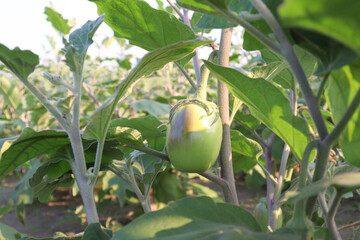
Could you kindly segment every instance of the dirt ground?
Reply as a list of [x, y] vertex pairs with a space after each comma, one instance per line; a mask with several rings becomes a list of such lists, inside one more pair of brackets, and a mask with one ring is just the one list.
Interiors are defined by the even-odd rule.
[[[73, 214], [81, 203], [80, 197], [72, 197], [70, 193], [69, 189], [57, 189], [54, 194], [54, 200], [48, 203], [41, 203], [35, 200], [33, 205], [26, 206], [26, 214], [25, 225], [21, 224], [16, 215], [15, 211], [9, 212], [0, 218], [0, 222], [4, 223], [14, 228], [20, 232], [29, 236], [38, 238], [51, 237], [57, 232], [62, 232], [70, 236], [80, 232], [84, 231], [85, 227], [80, 218]], [[105, 225], [113, 225], [114, 222], [118, 224], [115, 228], [128, 223], [141, 211], [138, 205], [133, 204], [129, 204], [121, 208], [118, 204], [115, 199], [111, 199], [105, 204], [109, 206], [99, 213], [100, 221]], [[360, 197], [358, 197], [343, 200], [339, 211], [336, 217], [337, 221], [339, 227], [353, 223], [360, 220]], [[237, 179], [237, 186], [239, 201], [241, 206], [251, 210], [259, 198], [265, 196], [265, 190], [258, 191], [246, 188], [243, 181]], [[0, 181], [0, 187], [3, 187], [0, 191], [0, 206], [6, 206], [9, 198], [15, 191], [16, 179], [12, 178], [7, 178]], [[344, 239], [352, 239], [356, 227], [350, 227], [340, 232]], [[211, 183], [202, 182], [201, 184], [210, 185]]]

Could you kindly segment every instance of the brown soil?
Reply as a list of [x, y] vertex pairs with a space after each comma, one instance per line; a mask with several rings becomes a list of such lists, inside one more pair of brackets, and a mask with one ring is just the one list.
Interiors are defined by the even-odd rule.
[[[5, 214], [0, 220], [0, 222], [4, 223], [29, 236], [41, 238], [53, 236], [57, 232], [62, 232], [69, 236], [84, 231], [85, 227], [85, 219], [84, 214], [73, 214], [81, 204], [81, 197], [72, 197], [69, 189], [57, 189], [54, 193], [53, 199], [48, 203], [41, 203], [35, 200], [33, 204], [25, 207], [26, 211], [25, 226], [17, 218], [15, 211]], [[141, 210], [137, 204], [129, 204], [121, 208], [115, 198], [109, 198], [102, 204], [97, 204], [103, 206], [99, 212], [99, 216], [101, 221], [104, 226], [112, 227], [115, 229], [130, 222], [135, 216], [141, 214]], [[360, 196], [343, 200], [339, 211], [336, 217], [337, 223], [339, 227], [360, 221]], [[237, 188], [240, 205], [251, 211], [259, 198], [265, 196], [265, 190], [258, 191], [246, 188], [244, 182], [238, 179], [237, 182]], [[0, 182], [0, 187], [5, 188], [0, 191], [0, 207], [8, 205], [8, 200], [15, 191], [17, 179], [12, 177], [7, 177]], [[351, 239], [357, 227], [351, 227], [345, 229], [340, 232], [344, 239]], [[209, 186], [215, 190], [220, 191], [217, 186], [209, 182], [200, 182]]]

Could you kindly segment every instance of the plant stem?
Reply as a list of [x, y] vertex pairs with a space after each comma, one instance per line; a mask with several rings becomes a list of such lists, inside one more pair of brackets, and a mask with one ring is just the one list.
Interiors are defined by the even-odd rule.
[[[137, 184], [133, 170], [133, 168], [131, 164], [128, 166], [129, 176], [129, 181], [131, 184], [131, 186], [138, 198], [139, 199], [145, 213], [151, 212], [151, 206], [150, 206], [148, 201], [147, 200], [144, 196], [144, 195], [139, 188]], [[131, 161], [131, 159], [128, 159], [128, 161]]]
[[231, 199], [232, 197], [232, 193], [229, 187], [229, 185], [227, 181], [221, 178], [216, 175], [209, 172], [203, 172], [198, 174], [206, 178], [219, 185], [222, 189], [224, 194], [224, 198], [227, 199]]
[[[269, 175], [266, 180], [267, 184], [267, 203], [268, 221], [268, 225], [267, 232], [270, 232], [270, 229], [275, 230], [276, 228], [273, 219], [274, 214], [273, 213], [274, 188], [275, 184], [274, 183], [270, 178]], [[267, 147], [265, 151], [265, 161], [267, 170], [271, 176], [272, 174], [273, 176], [273, 168], [272, 153], [272, 149], [275, 137], [275, 134], [272, 134], [269, 138], [267, 143]]]
[[129, 144], [126, 144], [120, 143], [122, 146], [131, 148], [148, 154], [154, 156], [161, 158], [161, 159], [169, 161], [169, 159], [168, 155], [164, 153], [147, 147], [143, 147]]
[[[200, 81], [200, 67], [198, 55], [198, 51], [196, 48], [195, 52], [195, 56], [193, 58], [193, 63], [196, 79], [197, 84], [199, 85]], [[188, 25], [192, 30], [192, 28], [189, 17], [188, 16], [188, 10], [184, 8], [183, 9], [183, 20], [186, 25]]]
[[[203, 70], [201, 74], [201, 78], [196, 94], [196, 98], [198, 98], [206, 101], [207, 93], [207, 85], [208, 79], [210, 75], [210, 71], [204, 64], [203, 69]], [[210, 55], [208, 59], [209, 61], [214, 62], [218, 54], [218, 50], [214, 50]]]
[[195, 82], [193, 80], [189, 75], [185, 69], [177, 62], [174, 62], [176, 65], [180, 70], [191, 85], [195, 91], [197, 90], [197, 86]]
[[325, 86], [325, 84], [327, 81], [330, 74], [331, 73], [327, 73], [322, 80], [319, 87], [317, 91], [316, 98], [317, 99], [317, 103], [320, 104], [321, 96]]
[[[231, 141], [230, 136], [229, 113], [229, 92], [225, 84], [219, 81], [218, 82], [218, 101], [220, 116], [222, 120], [223, 128], [223, 135], [221, 148], [220, 153], [221, 176], [228, 182], [232, 197], [229, 199], [225, 199], [226, 201], [231, 203], [238, 204], [238, 200], [236, 191], [234, 175], [232, 163]], [[232, 28], [222, 29], [220, 44], [219, 49], [219, 56], [218, 61], [219, 65], [227, 67], [229, 64], [229, 57], [231, 42], [232, 32]]]
[[96, 153], [94, 167], [93, 171], [94, 177], [91, 181], [91, 186], [94, 187], [96, 183], [98, 176], [100, 170], [101, 162], [103, 151], [105, 140], [98, 140], [97, 148]]
[[175, 11], [179, 16], [181, 19], [184, 19], [184, 15], [182, 14], [180, 10], [172, 1], [168, 0], [167, 1], [169, 4]]
[[93, 195], [93, 187], [89, 183], [89, 179], [87, 175], [87, 170], [86, 166], [85, 161], [84, 151], [80, 134], [79, 134], [79, 129], [75, 129], [72, 131], [70, 131], [69, 136], [75, 160], [75, 162], [71, 162], [71, 167], [81, 195], [86, 213], [87, 219], [88, 224], [93, 223], [99, 222], [97, 211]]
[[67, 131], [70, 127], [68, 122], [63, 117], [59, 110], [53, 105], [52, 105], [44, 95], [31, 83], [28, 81], [23, 81], [23, 83], [27, 88], [40, 102], [52, 115], [58, 122], [63, 129]]
[[330, 207], [326, 219], [325, 217], [326, 224], [330, 234], [331, 238], [335, 240], [341, 240], [341, 237], [337, 229], [336, 223], [335, 221], [335, 217], [337, 210], [342, 198], [343, 191], [339, 190], [336, 193], [335, 198], [334, 198]]

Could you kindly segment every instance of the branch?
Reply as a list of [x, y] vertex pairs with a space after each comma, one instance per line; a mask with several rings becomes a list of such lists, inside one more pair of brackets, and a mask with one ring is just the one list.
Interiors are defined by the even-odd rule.
[[180, 70], [191, 85], [196, 92], [197, 89], [197, 85], [189, 75], [185, 69], [177, 62], [174, 62], [175, 64]]

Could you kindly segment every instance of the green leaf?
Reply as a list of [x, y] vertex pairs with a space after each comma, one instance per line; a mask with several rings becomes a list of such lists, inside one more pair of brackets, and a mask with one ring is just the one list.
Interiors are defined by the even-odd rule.
[[161, 116], [168, 115], [170, 111], [171, 107], [169, 104], [160, 103], [156, 101], [152, 100], [141, 100], [131, 103], [131, 105], [134, 109], [136, 111], [143, 111], [147, 112], [152, 115], [157, 116]]
[[178, 177], [176, 173], [167, 171], [164, 171], [157, 176], [152, 187], [153, 191], [153, 195], [156, 200], [157, 203], [164, 203], [166, 204], [172, 201], [175, 201], [182, 198], [186, 197], [186, 193], [185, 191], [181, 186], [181, 181], [179, 177]]
[[166, 139], [166, 126], [160, 121], [155, 117], [150, 115], [143, 118], [133, 118], [129, 119], [125, 118], [114, 119], [110, 124], [110, 128], [118, 126], [121, 127], [126, 127], [135, 129], [139, 131], [144, 139], [146, 139], [150, 148], [162, 151], [164, 147]]
[[[337, 124], [340, 120], [347, 109], [356, 93], [360, 88], [360, 59], [359, 59], [349, 66], [345, 66], [340, 69], [334, 71], [330, 74], [327, 88], [325, 90], [325, 96], [331, 110], [333, 121]], [[351, 118], [341, 135], [340, 144], [346, 160], [353, 165], [360, 167], [359, 151], [360, 145], [360, 110], [358, 109]]]
[[6, 151], [2, 153], [0, 163], [0, 177], [4, 176], [29, 160], [42, 154], [49, 153], [55, 151], [62, 146], [66, 145], [70, 143], [70, 141], [66, 132], [56, 131], [52, 130], [48, 130], [37, 132], [30, 128], [25, 128], [22, 133], [20, 137], [14, 142], [11, 145]]
[[238, 206], [226, 203], [215, 203], [211, 198], [205, 197], [189, 197], [177, 201], [158, 211], [148, 213], [136, 219], [115, 233], [112, 239], [132, 240], [143, 239], [150, 239], [163, 240], [167, 239], [176, 240], [211, 239], [221, 239], [225, 240], [242, 239], [282, 240], [291, 239], [301, 239], [290, 229], [280, 229], [270, 234], [261, 233], [261, 228], [252, 215], [247, 211]]
[[231, 232], [237, 230], [241, 230], [243, 234], [247, 236], [254, 232], [261, 232], [260, 227], [252, 215], [245, 210], [235, 205], [224, 203], [215, 203], [211, 198], [205, 197], [193, 197], [182, 199], [170, 204], [169, 206], [155, 212], [151, 212], [136, 219], [126, 226], [115, 233], [113, 239], [130, 239], [134, 240], [139, 239], [179, 239], [183, 240], [190, 239], [204, 239], [211, 234], [212, 239], [218, 239], [226, 232]]
[[22, 237], [22, 236], [18, 231], [7, 225], [2, 223], [0, 223], [0, 239], [11, 240], [15, 240], [20, 238], [18, 237]]
[[13, 50], [8, 49], [7, 47], [1, 44], [0, 45], [0, 61], [20, 79], [21, 81], [25, 82], [29, 81], [27, 79], [29, 75], [33, 72], [35, 68], [39, 63], [39, 59], [38, 55], [35, 54], [28, 50], [24, 51], [18, 48], [16, 48]]
[[195, 39], [195, 35], [187, 25], [177, 19], [172, 15], [165, 11], [161, 10], [153, 9], [149, 4], [144, 1], [136, 0], [120, 0], [116, 1], [108, 0], [91, 0], [97, 5], [99, 14], [105, 14], [105, 21], [114, 31], [116, 37], [128, 39], [132, 45], [135, 45], [150, 51], [173, 44], [177, 42]]
[[177, 0], [177, 3], [181, 6], [185, 8], [204, 13], [218, 15], [223, 15], [222, 11], [227, 11], [230, 0]]
[[115, 139], [121, 143], [124, 144], [128, 144], [138, 146], [144, 146], [143, 140], [141, 134], [138, 130], [125, 127], [110, 127], [108, 130], [107, 139]]
[[292, 29], [291, 34], [296, 44], [313, 55], [317, 60], [318, 63], [317, 68], [314, 74], [321, 75], [348, 64], [357, 58], [357, 53], [345, 46], [341, 43], [333, 39], [315, 32], [310, 31], [302, 29]]
[[293, 115], [289, 100], [282, 91], [269, 82], [260, 78], [256, 79], [252, 79], [244, 75], [240, 72], [234, 69], [219, 66], [205, 60], [205, 64], [209, 69], [219, 80], [224, 82], [232, 93], [246, 104], [247, 104], [254, 117], [261, 121], [270, 129], [284, 141], [288, 144], [298, 159], [301, 159], [306, 146], [309, 140], [308, 128], [305, 121], [298, 117]]
[[36, 188], [33, 188], [34, 192], [34, 197], [38, 197], [39, 202], [48, 202], [53, 191], [58, 187], [63, 187], [65, 188], [73, 186], [74, 182], [74, 180], [70, 174], [67, 174], [58, 179], [45, 181], [41, 184], [37, 185]]
[[357, 11], [360, 9], [360, 2], [351, 0], [337, 1], [317, 0], [319, 1], [305, 0], [285, 0], [279, 9], [279, 14], [282, 19], [282, 23], [286, 26], [303, 28], [315, 31], [331, 37], [343, 43], [357, 52], [360, 53], [360, 32], [355, 30], [359, 28], [360, 16]]
[[0, 208], [0, 218], [4, 215], [8, 213], [9, 212], [13, 211], [13, 207], [11, 206], [3, 206], [1, 207]]
[[53, 9], [48, 7], [45, 7], [45, 12], [44, 12], [47, 16], [47, 21], [51, 22], [52, 25], [54, 29], [55, 29], [59, 32], [64, 34], [65, 35], [69, 34], [72, 27], [69, 24], [67, 19], [64, 19], [62, 15], [57, 12]]
[[111, 238], [111, 236], [109, 234], [104, 231], [99, 223], [90, 223], [85, 230], [83, 237], [80, 239], [85, 240], [110, 240]]
[[[207, 29], [221, 28], [222, 29], [231, 27], [235, 27], [238, 25], [233, 23], [229, 22], [229, 20], [224, 17], [220, 16], [216, 16], [204, 14], [199, 20], [196, 24], [196, 28]], [[252, 8], [251, 2], [246, 0], [244, 1], [231, 0], [229, 5], [229, 9], [234, 12], [239, 13], [243, 11], [249, 12]]]
[[338, 189], [341, 189], [344, 193], [355, 190], [355, 189], [360, 188], [360, 172], [348, 172], [336, 175], [330, 178], [325, 178], [301, 189], [301, 191], [290, 191], [286, 193], [286, 197], [288, 198], [288, 202], [294, 202], [314, 196], [321, 192], [325, 190], [329, 187], [332, 186]]
[[101, 16], [93, 21], [89, 21], [83, 25], [80, 29], [78, 29], [71, 33], [69, 37], [69, 42], [64, 37], [63, 42], [66, 47], [62, 49], [65, 54], [65, 62], [70, 68], [71, 72], [80, 72], [83, 66], [86, 54], [88, 48], [93, 42], [92, 38], [98, 28], [103, 21], [105, 17]]
[[[272, 81], [280, 85], [286, 89], [294, 89], [294, 85], [295, 81], [290, 68], [287, 63], [284, 59], [280, 59], [276, 61], [272, 61], [273, 58], [268, 62], [264, 59], [268, 64], [266, 66], [254, 67], [251, 71], [250, 77], [255, 78], [264, 78], [265, 80]], [[316, 63], [316, 61], [314, 57], [306, 51], [295, 45], [294, 50], [306, 75], [306, 77], [310, 77], [314, 71]]]
[[111, 189], [117, 198], [121, 207], [123, 207], [126, 201], [127, 194], [127, 190], [132, 191], [133, 191], [129, 185], [124, 181], [116, 175], [110, 171], [106, 171], [106, 173], [102, 180], [102, 190]]
[[181, 42], [150, 52], [144, 56], [140, 62], [130, 73], [124, 81], [117, 86], [115, 94], [102, 106], [98, 109], [91, 118], [92, 121], [87, 126], [83, 135], [84, 139], [95, 139], [99, 140], [104, 138], [111, 119], [112, 114], [116, 104], [126, 98], [131, 92], [133, 87], [139, 79], [145, 75], [151, 74], [152, 72], [162, 68], [167, 63], [181, 59], [194, 51], [198, 47], [210, 43], [209, 41], [199, 41], [195, 40], [193, 41]]
[[11, 84], [9, 80], [2, 76], [0, 78], [0, 93], [2, 96], [6, 104], [8, 104], [15, 110], [19, 110], [18, 108], [20, 105], [22, 96], [20, 95], [18, 87], [14, 84]]

